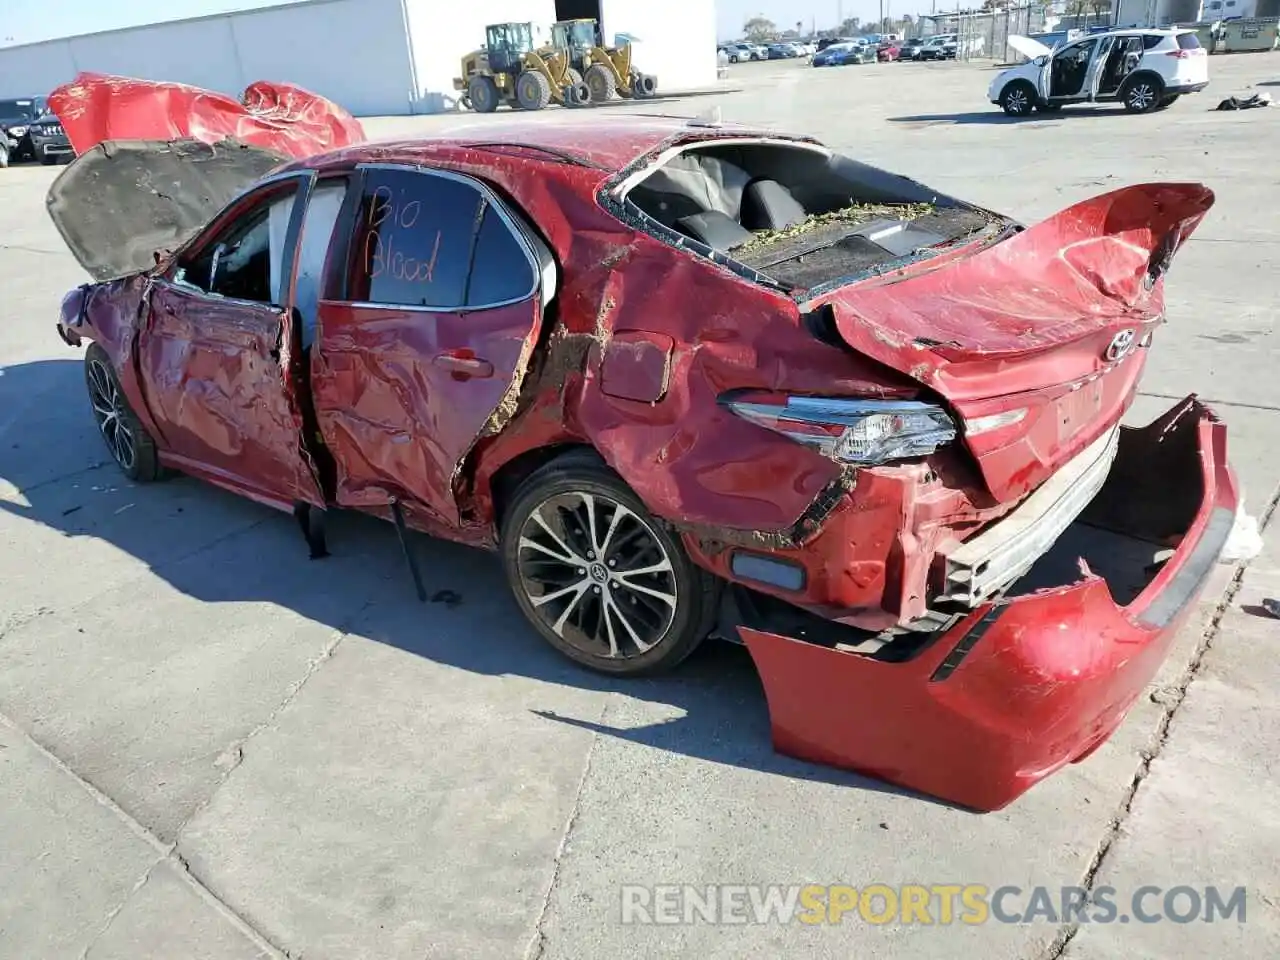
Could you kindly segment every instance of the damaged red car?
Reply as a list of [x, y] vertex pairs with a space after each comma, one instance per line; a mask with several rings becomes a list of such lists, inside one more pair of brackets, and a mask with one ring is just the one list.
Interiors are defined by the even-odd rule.
[[1173, 256], [1214, 202], [1200, 184], [1141, 184], [1096, 197], [1029, 227], [795, 136], [675, 119], [618, 116], [553, 124], [530, 121], [488, 124], [466, 135], [356, 146], [287, 163], [263, 149], [228, 142], [103, 144], [86, 151], [53, 185], [48, 205], [66, 241], [96, 281], [67, 295], [57, 329], [68, 344], [92, 341], [84, 357], [91, 409], [113, 458], [137, 482], [179, 470], [298, 516], [314, 555], [323, 555], [325, 511], [357, 509], [414, 530], [498, 550], [520, 609], [545, 640], [582, 665], [617, 675], [674, 667], [710, 635], [745, 641], [762, 676], [778, 750], [876, 776], [972, 809], [993, 810], [1107, 739], [1153, 674], [1224, 545], [1238, 506], [1221, 423], [1192, 396], [1144, 429], [1120, 426], [1164, 318], [1162, 279]]

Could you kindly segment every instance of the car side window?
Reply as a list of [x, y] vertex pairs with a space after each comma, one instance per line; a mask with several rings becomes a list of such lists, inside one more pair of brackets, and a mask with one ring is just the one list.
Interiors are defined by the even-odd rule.
[[472, 269], [468, 282], [467, 305], [471, 307], [500, 304], [519, 300], [531, 295], [537, 283], [537, 276], [522, 245], [497, 209], [492, 204], [486, 204], [474, 252]]
[[531, 295], [535, 285], [535, 272], [518, 239], [478, 185], [452, 176], [420, 171], [376, 168], [368, 170], [356, 218], [351, 249], [346, 300], [377, 305], [434, 308], [444, 310], [489, 307]]
[[1098, 42], [1097, 38], [1091, 38], [1063, 49], [1059, 54], [1059, 58], [1077, 65], [1087, 65]]
[[180, 263], [175, 279], [179, 283], [219, 296], [268, 304], [282, 304], [285, 292], [285, 245], [297, 187], [290, 185], [280, 191], [274, 191], [225, 227], [212, 239], [201, 246], [192, 259]]
[[1152, 49], [1160, 45], [1164, 38], [1162, 35], [1154, 35], [1148, 34], [1143, 36], [1143, 45], [1145, 49]]

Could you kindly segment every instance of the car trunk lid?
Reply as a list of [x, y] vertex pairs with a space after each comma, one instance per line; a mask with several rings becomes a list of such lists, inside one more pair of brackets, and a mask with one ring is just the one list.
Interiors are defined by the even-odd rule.
[[1128, 187], [1084, 201], [1006, 239], [942, 264], [925, 261], [889, 276], [854, 283], [813, 298], [801, 307], [810, 315], [826, 312], [839, 337], [849, 346], [909, 376], [940, 394], [961, 418], [965, 444], [976, 459], [991, 493], [1000, 500], [1017, 500], [1113, 426], [1130, 403], [1144, 359], [1141, 348], [1164, 313], [1160, 280], [1173, 254], [1197, 226], [1213, 203], [1212, 191], [1200, 184], [1164, 183]]

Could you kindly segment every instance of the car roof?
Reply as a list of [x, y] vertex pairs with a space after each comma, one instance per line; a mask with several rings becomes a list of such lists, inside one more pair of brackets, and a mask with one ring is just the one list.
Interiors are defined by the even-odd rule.
[[602, 117], [592, 110], [592, 116], [563, 120], [546, 117], [518, 117], [490, 123], [467, 122], [433, 136], [410, 139], [368, 142], [298, 161], [289, 167], [306, 168], [338, 162], [413, 162], [430, 158], [444, 160], [455, 154], [473, 153], [476, 146], [508, 148], [557, 155], [611, 173], [618, 173], [650, 153], [679, 142], [756, 136], [776, 140], [802, 140], [809, 139], [745, 125], [711, 123], [690, 118], [631, 114]]

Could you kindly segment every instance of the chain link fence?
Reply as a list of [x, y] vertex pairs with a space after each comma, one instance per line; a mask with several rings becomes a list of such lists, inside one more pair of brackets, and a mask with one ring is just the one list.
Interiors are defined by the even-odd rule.
[[1022, 57], [1007, 45], [1009, 35], [1025, 35], [1045, 30], [1045, 6], [1041, 4], [1020, 6], [1011, 6], [1003, 10], [989, 11], [966, 11], [920, 16], [922, 35], [954, 34], [957, 38], [957, 59], [965, 61], [983, 59], [1001, 63], [1022, 61]]

